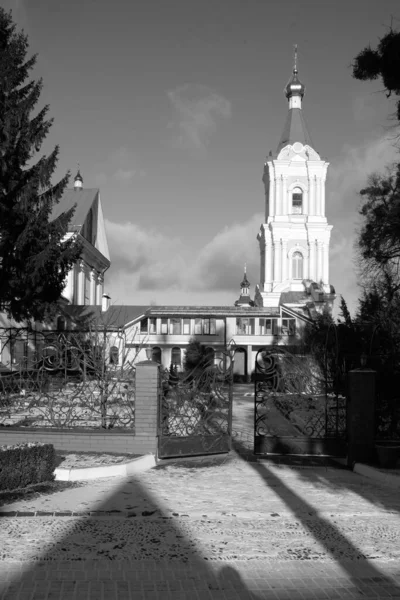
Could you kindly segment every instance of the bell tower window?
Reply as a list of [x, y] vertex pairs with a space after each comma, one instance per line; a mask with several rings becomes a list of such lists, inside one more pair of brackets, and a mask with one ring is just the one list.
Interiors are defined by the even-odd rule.
[[292, 257], [292, 275], [293, 279], [298, 279], [302, 280], [303, 278], [303, 257], [301, 253], [299, 252], [295, 252]]
[[302, 214], [303, 210], [303, 191], [299, 188], [297, 187], [293, 189], [292, 194], [292, 214]]

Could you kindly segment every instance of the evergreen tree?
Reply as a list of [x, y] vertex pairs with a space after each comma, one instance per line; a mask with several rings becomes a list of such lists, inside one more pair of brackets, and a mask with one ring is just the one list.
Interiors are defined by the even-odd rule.
[[69, 173], [55, 185], [51, 186], [51, 177], [56, 167], [59, 151], [58, 145], [48, 157], [43, 156], [34, 164], [35, 154], [39, 152], [53, 121], [44, 119], [49, 109], [47, 105], [34, 115], [32, 113], [38, 101], [42, 88], [42, 80], [29, 80], [29, 75], [36, 62], [36, 55], [27, 59], [28, 43], [27, 36], [22, 32], [18, 34], [10, 14], [0, 7], [0, 298], [1, 308], [18, 322], [28, 319], [42, 320], [54, 314], [57, 302], [62, 293], [67, 274], [79, 256], [81, 248], [74, 237], [63, 241], [75, 209], [68, 210], [52, 221], [51, 213], [54, 205], [58, 203], [69, 180]]

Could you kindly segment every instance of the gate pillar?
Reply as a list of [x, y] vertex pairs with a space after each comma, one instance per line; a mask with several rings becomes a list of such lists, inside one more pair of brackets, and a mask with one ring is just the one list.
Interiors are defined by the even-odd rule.
[[157, 450], [158, 418], [158, 404], [160, 380], [159, 369], [159, 364], [152, 361], [144, 361], [136, 364], [135, 420], [135, 437], [138, 441], [144, 453], [150, 452], [156, 454]]
[[374, 457], [375, 413], [376, 375], [376, 371], [368, 369], [356, 369], [349, 372], [347, 378], [347, 428], [348, 448], [347, 463], [351, 468], [355, 462], [366, 461], [370, 460]]

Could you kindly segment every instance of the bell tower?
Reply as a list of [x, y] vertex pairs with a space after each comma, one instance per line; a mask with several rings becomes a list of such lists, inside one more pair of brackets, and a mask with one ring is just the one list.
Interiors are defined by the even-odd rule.
[[288, 104], [288, 113], [282, 135], [275, 153], [270, 152], [264, 165], [263, 181], [265, 189], [265, 220], [257, 237], [260, 248], [260, 283], [256, 286], [255, 301], [256, 306], [273, 307], [279, 306], [282, 292], [298, 292], [297, 297], [312, 293], [311, 299], [326, 302], [331, 306], [334, 299], [334, 292], [329, 283], [329, 245], [332, 226], [328, 225], [325, 213], [325, 183], [329, 163], [322, 159], [315, 149], [307, 129], [302, 110], [302, 104], [305, 93], [305, 87], [298, 77], [297, 60], [297, 46], [295, 52], [293, 73], [284, 91]]

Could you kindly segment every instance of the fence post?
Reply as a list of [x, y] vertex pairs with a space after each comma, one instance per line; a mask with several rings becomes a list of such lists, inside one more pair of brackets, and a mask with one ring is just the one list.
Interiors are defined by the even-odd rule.
[[158, 405], [160, 378], [159, 364], [151, 360], [141, 362], [136, 364], [135, 418], [135, 437], [144, 453], [157, 453], [158, 431]]
[[374, 456], [375, 415], [376, 375], [376, 371], [368, 369], [356, 369], [349, 371], [347, 377], [348, 392], [347, 397], [347, 428], [348, 448], [347, 463], [351, 468], [355, 462], [370, 461]]

